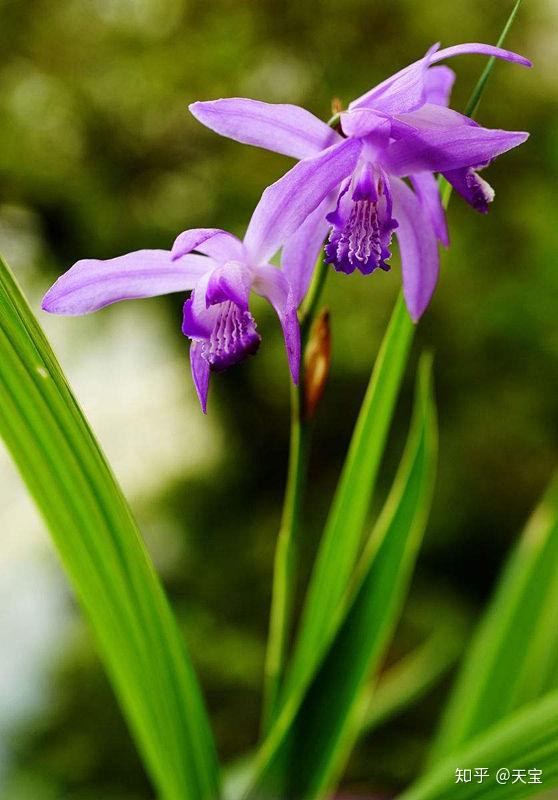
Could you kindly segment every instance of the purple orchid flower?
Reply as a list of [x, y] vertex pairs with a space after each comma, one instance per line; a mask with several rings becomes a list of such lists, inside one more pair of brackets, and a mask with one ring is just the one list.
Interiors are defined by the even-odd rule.
[[[422, 57], [351, 103], [347, 111], [340, 114], [340, 133], [303, 109], [292, 105], [274, 105], [248, 99], [234, 98], [191, 104], [190, 111], [200, 122], [220, 134], [302, 160], [299, 165], [312, 162], [313, 167], [295, 183], [289, 173], [278, 183], [277, 198], [291, 198], [301, 191], [308, 197], [308, 186], [302, 181], [310, 181], [315, 194], [312, 213], [284, 246], [282, 256], [284, 270], [299, 297], [304, 296], [317, 255], [329, 230], [324, 258], [339, 271], [349, 274], [357, 269], [366, 275], [378, 269], [387, 270], [393, 232], [398, 237], [402, 262], [403, 289], [409, 313], [416, 322], [427, 307], [437, 283], [439, 268], [437, 241], [449, 244], [445, 217], [434, 173], [441, 173], [476, 210], [485, 213], [495, 193], [476, 171], [499, 155], [527, 140], [528, 133], [483, 128], [471, 119], [448, 108], [449, 98], [455, 75], [447, 66], [435, 66], [444, 59], [466, 53], [484, 54], [531, 67], [529, 60], [501, 48], [473, 43], [440, 50], [436, 44]], [[330, 166], [342, 157], [342, 142], [358, 142], [358, 160], [332, 192], [324, 196], [320, 182], [320, 161], [327, 158]]]
[[[190, 351], [192, 374], [202, 410], [206, 412], [210, 373], [224, 370], [257, 351], [261, 340], [255, 321], [249, 310], [249, 299], [252, 291], [266, 298], [276, 311], [283, 329], [290, 370], [294, 383], [298, 380], [300, 356], [300, 337], [297, 309], [301, 299], [299, 281], [295, 269], [289, 270], [294, 282], [292, 286], [285, 271], [268, 263], [283, 242], [296, 232], [315, 207], [315, 192], [308, 178], [310, 174], [320, 181], [321, 201], [357, 163], [360, 148], [357, 143], [345, 140], [320, 155], [320, 163], [316, 165], [313, 158], [301, 163], [279, 182], [267, 188], [254, 212], [243, 241], [220, 229], [192, 229], [179, 234], [171, 250], [141, 250], [108, 260], [85, 259], [79, 261], [55, 282], [43, 299], [42, 308], [47, 312], [63, 315], [80, 315], [90, 313], [121, 300], [143, 298], [180, 291], [193, 290], [184, 305], [182, 332], [192, 340]], [[288, 197], [289, 183], [293, 188], [301, 182], [308, 187], [293, 198]]]

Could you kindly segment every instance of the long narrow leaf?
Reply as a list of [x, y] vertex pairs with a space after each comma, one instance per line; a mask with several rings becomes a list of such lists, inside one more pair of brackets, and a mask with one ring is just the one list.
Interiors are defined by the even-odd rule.
[[558, 475], [530, 520], [504, 571], [493, 598], [481, 622], [470, 646], [446, 714], [433, 755], [433, 760], [439, 759], [522, 705], [558, 687]]
[[212, 738], [197, 681], [174, 618], [124, 498], [40, 328], [5, 263], [0, 258], [0, 431], [36, 504], [43, 515], [70, 578], [94, 629], [105, 665], [144, 760], [161, 797], [167, 800], [210, 800], [218, 794], [218, 772]]
[[[400, 796], [399, 800], [504, 800], [520, 800], [554, 788], [558, 785], [558, 692], [548, 695], [498, 724], [466, 746], [445, 759]], [[473, 775], [476, 768], [487, 769], [489, 774], [482, 782], [472, 776], [469, 782], [457, 782], [457, 770], [471, 769]], [[540, 783], [530, 783], [537, 777], [529, 775], [529, 770], [541, 770]], [[514, 770], [523, 770], [520, 780], [515, 774]]]
[[413, 334], [413, 328], [401, 294], [381, 346], [362, 407], [355, 428], [347, 457], [328, 519], [306, 597], [302, 620], [293, 659], [287, 676], [284, 697], [288, 697], [294, 685], [303, 681], [320, 660], [327, 630], [331, 627], [332, 616], [337, 613], [340, 601], [347, 589], [362, 546], [364, 528], [389, 428], [402, 379]]
[[321, 796], [337, 778], [360, 729], [365, 708], [367, 679], [379, 664], [399, 615], [420, 543], [428, 512], [433, 482], [436, 442], [435, 416], [431, 395], [430, 364], [425, 362], [421, 366], [414, 417], [404, 455], [390, 494], [358, 565], [353, 583], [336, 614], [332, 618], [324, 643], [331, 645], [311, 685], [294, 686], [279, 723], [295, 697], [305, 696], [288, 728], [288, 733], [274, 750], [262, 751], [256, 761], [257, 778], [247, 795], [251, 797], [317, 798]]

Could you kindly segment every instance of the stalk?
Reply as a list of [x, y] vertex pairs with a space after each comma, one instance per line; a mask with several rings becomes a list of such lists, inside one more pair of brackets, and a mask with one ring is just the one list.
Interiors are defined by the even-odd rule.
[[304, 356], [310, 334], [318, 309], [329, 270], [321, 255], [309, 291], [300, 311], [301, 343], [301, 360], [298, 386], [291, 386], [291, 413], [289, 458], [282, 516], [275, 553], [269, 635], [266, 655], [262, 728], [265, 734], [273, 720], [285, 666], [291, 629], [297, 573], [296, 564], [297, 544], [300, 527], [300, 515], [307, 479], [313, 424], [313, 420], [305, 417], [304, 410], [305, 362]]

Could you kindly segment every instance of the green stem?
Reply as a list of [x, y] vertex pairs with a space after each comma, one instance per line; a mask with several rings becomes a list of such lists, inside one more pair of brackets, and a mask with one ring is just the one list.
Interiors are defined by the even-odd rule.
[[292, 622], [293, 604], [296, 586], [296, 554], [302, 502], [307, 478], [313, 422], [303, 418], [304, 398], [304, 354], [313, 322], [316, 315], [329, 270], [321, 256], [310, 287], [300, 312], [301, 338], [301, 362], [298, 386], [291, 386], [291, 415], [289, 459], [285, 495], [281, 522], [275, 553], [269, 636], [266, 657], [262, 729], [267, 732], [275, 712], [285, 665]]

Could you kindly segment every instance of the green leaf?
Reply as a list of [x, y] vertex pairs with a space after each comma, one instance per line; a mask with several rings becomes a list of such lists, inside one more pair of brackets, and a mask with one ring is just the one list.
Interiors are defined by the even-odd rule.
[[427, 693], [456, 663], [463, 650], [463, 622], [459, 614], [449, 614], [423, 642], [384, 671], [375, 687], [370, 687], [362, 728], [363, 733], [376, 728]]
[[405, 368], [414, 330], [401, 293], [382, 343], [352, 437], [351, 443], [323, 535], [306, 597], [300, 629], [291, 666], [287, 675], [283, 700], [287, 699], [293, 687], [313, 671], [324, 650], [323, 644], [332, 619], [346, 590], [362, 547], [364, 528], [374, 490], [379, 467]]
[[494, 595], [473, 638], [442, 724], [433, 757], [439, 759], [516, 709], [558, 687], [558, 475], [528, 523], [519, 543], [510, 557]]
[[[523, 710], [504, 720], [463, 748], [451, 755], [420, 779], [401, 796], [398, 800], [470, 800], [519, 800], [558, 786], [558, 693], [555, 692], [530, 705]], [[531, 784], [518, 781], [499, 784], [496, 778], [497, 771], [503, 768], [510, 770], [518, 769], [523, 770], [535, 769], [542, 770], [542, 784]], [[456, 769], [473, 769], [479, 767], [489, 769], [490, 776], [480, 784], [474, 780], [469, 783], [456, 783]]]
[[34, 500], [45, 519], [65, 567], [94, 630], [105, 665], [142, 756], [161, 797], [167, 800], [210, 800], [218, 795], [218, 771], [211, 734], [198, 684], [177, 625], [124, 498], [85, 419], [74, 398], [48, 342], [5, 263], [0, 258], [0, 431]]
[[356, 569], [353, 579], [324, 633], [321, 652], [327, 651], [310, 685], [311, 669], [298, 685], [293, 685], [285, 706], [256, 760], [256, 777], [247, 793], [249, 797], [318, 798], [337, 780], [360, 729], [367, 696], [367, 679], [379, 664], [397, 621], [406, 593], [427, 518], [433, 485], [436, 444], [435, 414], [431, 394], [430, 361], [422, 360], [414, 415], [405, 451], [392, 489]]

